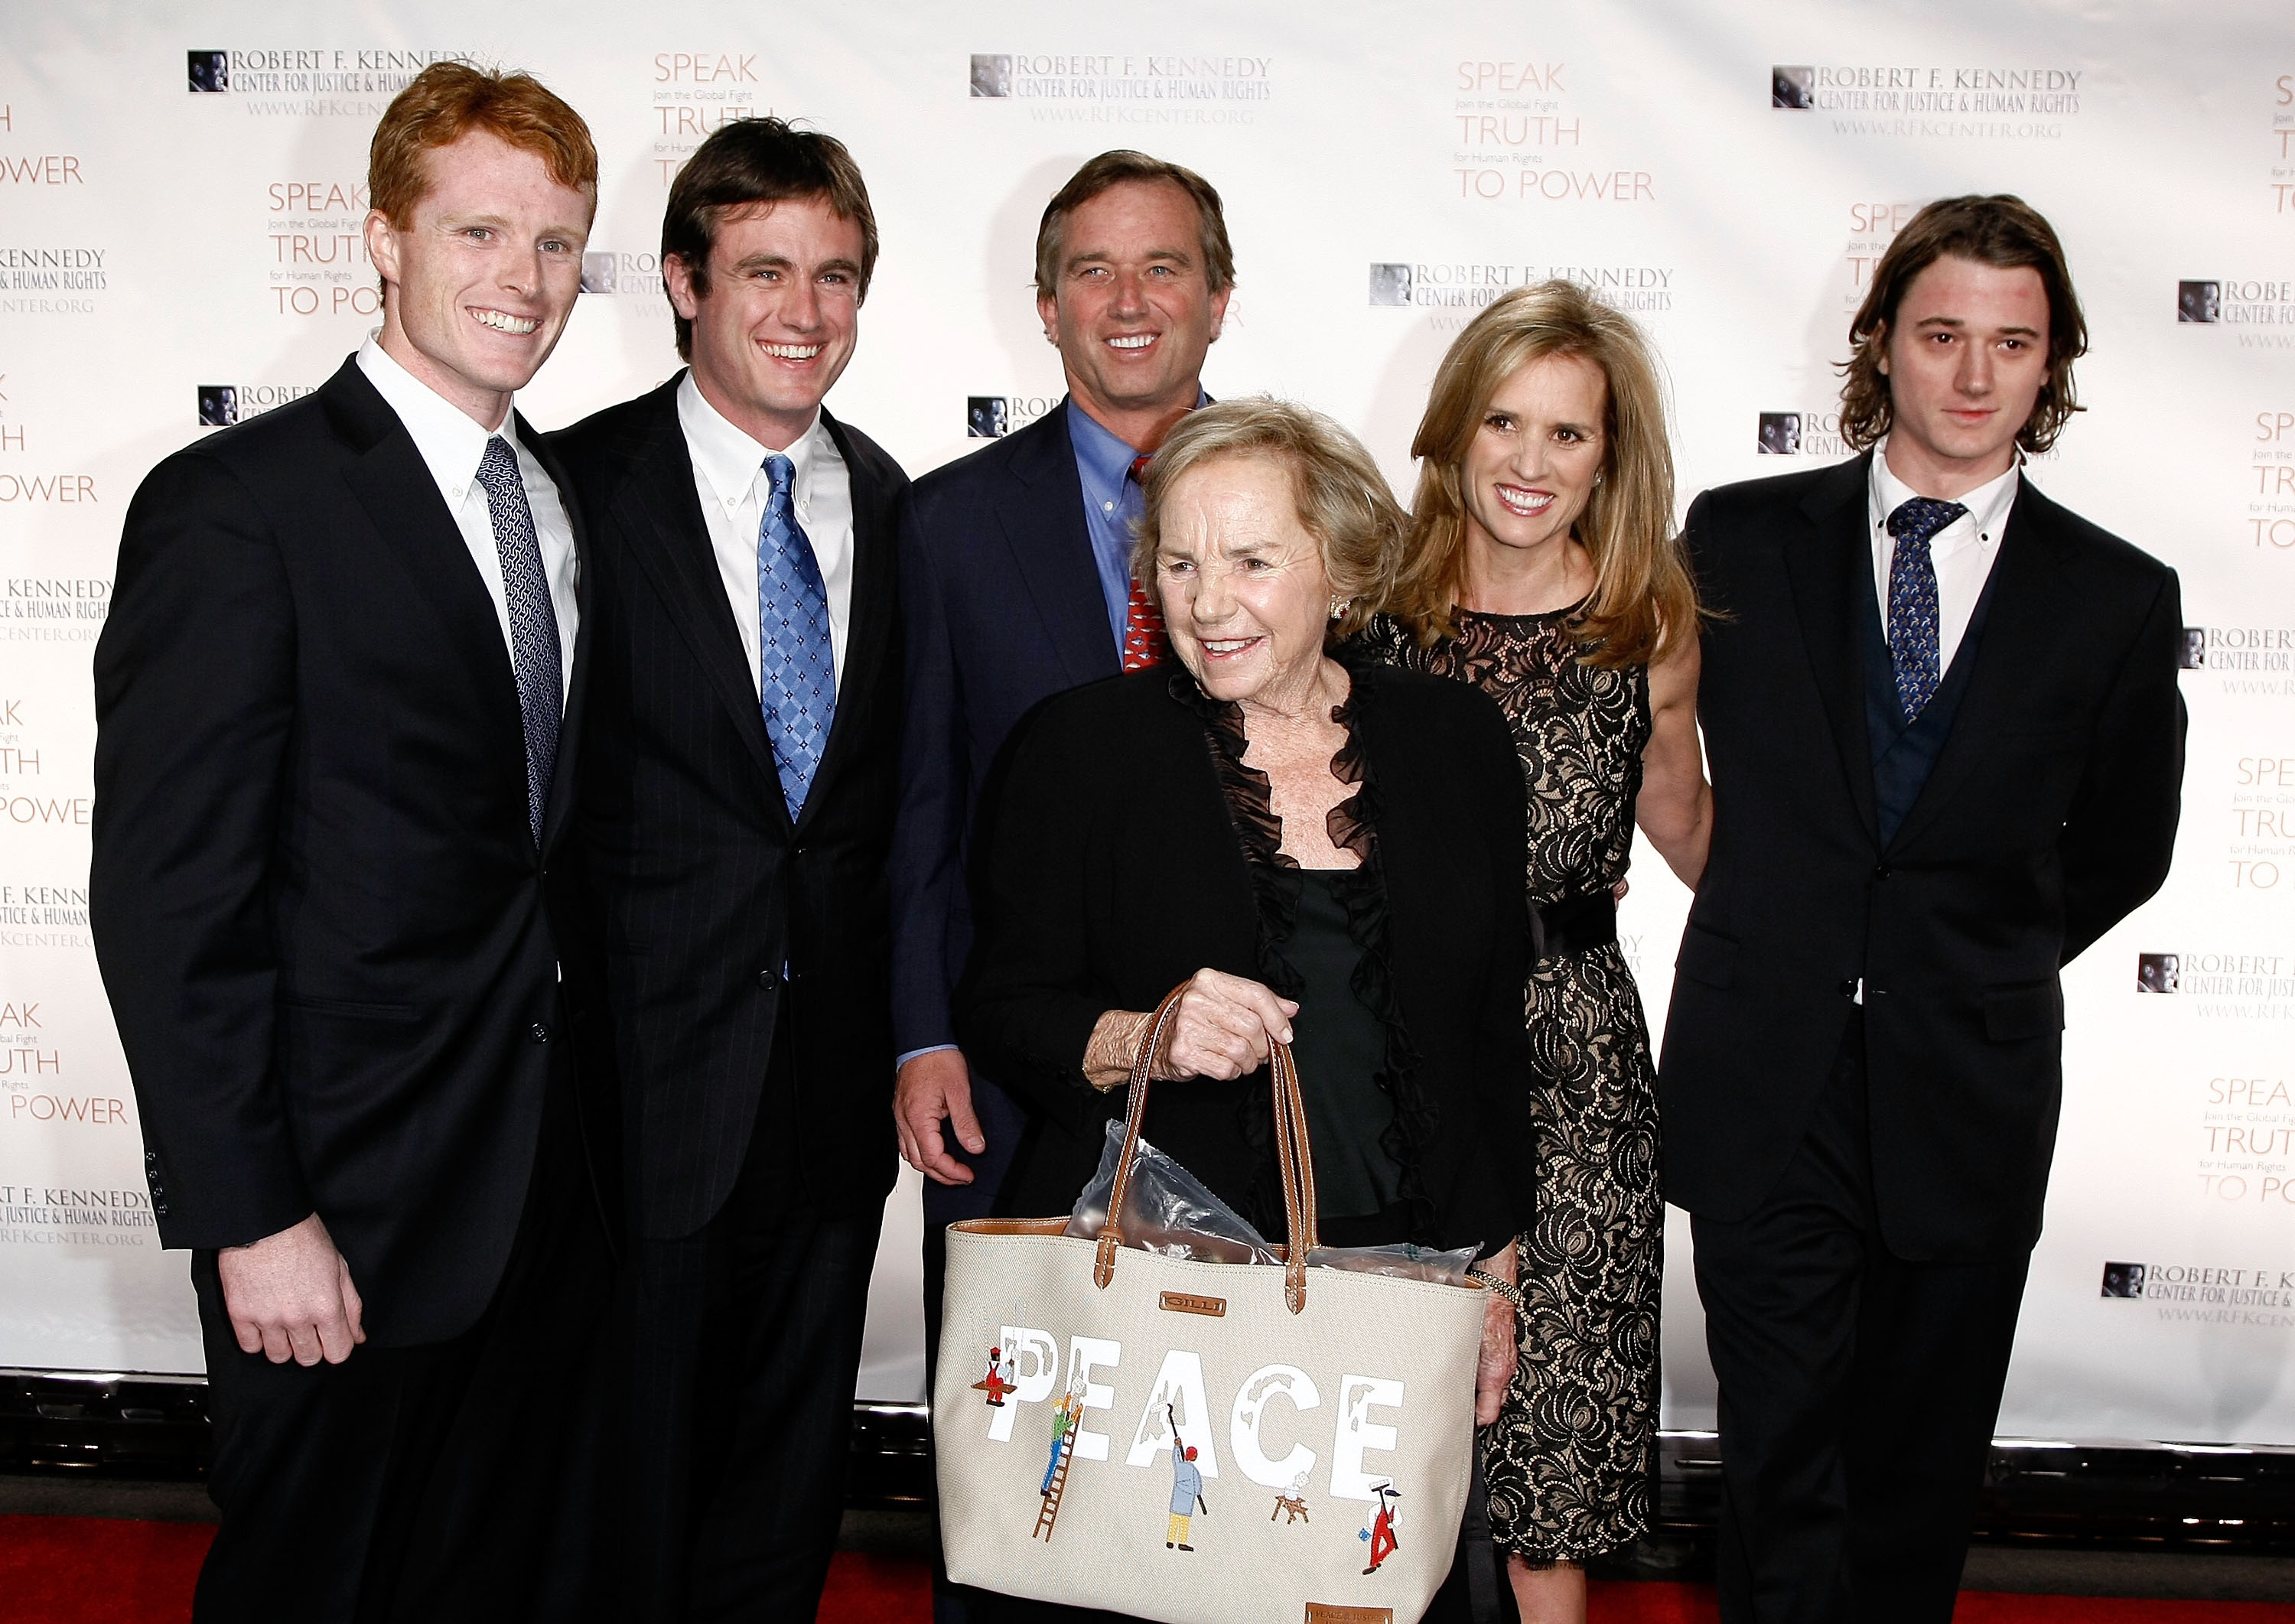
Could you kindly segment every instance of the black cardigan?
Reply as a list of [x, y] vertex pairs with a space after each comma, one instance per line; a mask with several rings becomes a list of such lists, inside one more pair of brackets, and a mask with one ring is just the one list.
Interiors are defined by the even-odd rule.
[[[1267, 981], [1267, 887], [1255, 883], [1205, 730], [1210, 702], [1170, 666], [1098, 682], [1049, 702], [1028, 727], [984, 813], [974, 890], [979, 935], [955, 1008], [960, 1041], [976, 1064], [1028, 1106], [1032, 1120], [997, 1210], [1028, 1218], [1065, 1213], [1098, 1162], [1105, 1122], [1121, 1114], [1124, 1095], [1091, 1089], [1080, 1067], [1091, 1029], [1106, 1009], [1146, 1010], [1202, 967]], [[1370, 665], [1352, 672], [1352, 719], [1363, 785], [1356, 813], [1372, 825], [1386, 904], [1379, 997], [1408, 1061], [1395, 1084], [1399, 1122], [1409, 1122], [1404, 1193], [1417, 1195], [1409, 1239], [1489, 1251], [1533, 1219], [1532, 1067], [1523, 1022], [1530, 937], [1524, 880], [1524, 788], [1510, 734], [1496, 704], [1468, 685]], [[1275, 1238], [1282, 1239], [1262, 1070], [1235, 1082], [1195, 1079], [1154, 1085], [1145, 1134]]]

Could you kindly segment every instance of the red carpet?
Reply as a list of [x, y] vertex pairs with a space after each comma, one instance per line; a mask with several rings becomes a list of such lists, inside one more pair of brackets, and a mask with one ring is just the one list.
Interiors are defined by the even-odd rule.
[[[1963, 1592], [1956, 1610], [1954, 1624], [2295, 1624], [2295, 1604], [2161, 1601]], [[1715, 1624], [1719, 1617], [1711, 1586], [1595, 1582], [1590, 1588], [1589, 1624]]]
[[[213, 1535], [212, 1526], [89, 1518], [0, 1516], [0, 1624], [184, 1624], [200, 1563]], [[2173, 1602], [1971, 1593], [1961, 1597], [1954, 1624], [2295, 1624], [2295, 1604]], [[854, 1552], [837, 1555], [817, 1624], [926, 1624], [929, 1618], [929, 1570], [922, 1563]], [[1713, 1624], [1718, 1616], [1710, 1586], [1597, 1582], [1591, 1587], [1590, 1624]]]

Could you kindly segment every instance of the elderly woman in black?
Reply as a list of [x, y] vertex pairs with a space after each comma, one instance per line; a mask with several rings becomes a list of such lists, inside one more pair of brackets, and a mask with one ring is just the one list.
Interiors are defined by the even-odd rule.
[[[1067, 1211], [1095, 1167], [1150, 1012], [1172, 987], [1186, 983], [1144, 1132], [1273, 1239], [1285, 1233], [1264, 1068], [1272, 1039], [1292, 1042], [1300, 1066], [1326, 1245], [1474, 1245], [1490, 1272], [1513, 1278], [1512, 1237], [1530, 1219], [1530, 1054], [1520, 1015], [1530, 936], [1520, 878], [1524, 788], [1503, 715], [1469, 686], [1344, 659], [1346, 642], [1382, 605], [1394, 579], [1408, 524], [1367, 453], [1341, 428], [1313, 412], [1262, 399], [1212, 404], [1186, 418], [1151, 464], [1134, 572], [1159, 598], [1175, 662], [1070, 692], [1048, 705], [1021, 740], [984, 826], [976, 897], [978, 940], [957, 1011], [964, 1047], [1025, 1101], [1033, 1120], [1000, 1204], [1031, 1217]], [[1514, 1362], [1511, 1308], [1494, 1295], [1478, 1391], [1478, 1421], [1492, 1419]]]

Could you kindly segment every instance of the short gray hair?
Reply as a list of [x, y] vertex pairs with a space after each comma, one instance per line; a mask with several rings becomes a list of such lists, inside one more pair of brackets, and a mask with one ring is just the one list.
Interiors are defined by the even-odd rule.
[[1145, 487], [1146, 507], [1134, 542], [1133, 575], [1142, 582], [1153, 580], [1163, 504], [1174, 483], [1192, 469], [1223, 460], [1276, 461], [1288, 471], [1298, 521], [1316, 543], [1326, 575], [1348, 606], [1328, 633], [1333, 642], [1353, 635], [1386, 605], [1404, 558], [1409, 522], [1366, 447], [1339, 422], [1311, 409], [1266, 396], [1216, 403], [1191, 412], [1175, 428], [1150, 462]]

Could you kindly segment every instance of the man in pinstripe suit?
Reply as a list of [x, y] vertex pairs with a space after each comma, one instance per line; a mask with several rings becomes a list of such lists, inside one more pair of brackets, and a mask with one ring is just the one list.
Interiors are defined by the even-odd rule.
[[780, 1620], [813, 1616], [837, 1529], [851, 1402], [882, 1202], [894, 1175], [886, 864], [894, 801], [901, 692], [892, 527], [905, 475], [877, 445], [821, 408], [852, 354], [878, 240], [862, 178], [840, 143], [766, 118], [729, 124], [703, 143], [671, 188], [661, 259], [688, 373], [568, 430], [557, 441], [596, 538], [594, 769], [582, 792], [607, 940], [608, 997], [625, 1089], [630, 1247], [621, 1297], [630, 1357], [623, 1459], [609, 1475], [621, 1584], [597, 1586], [609, 1617]]

